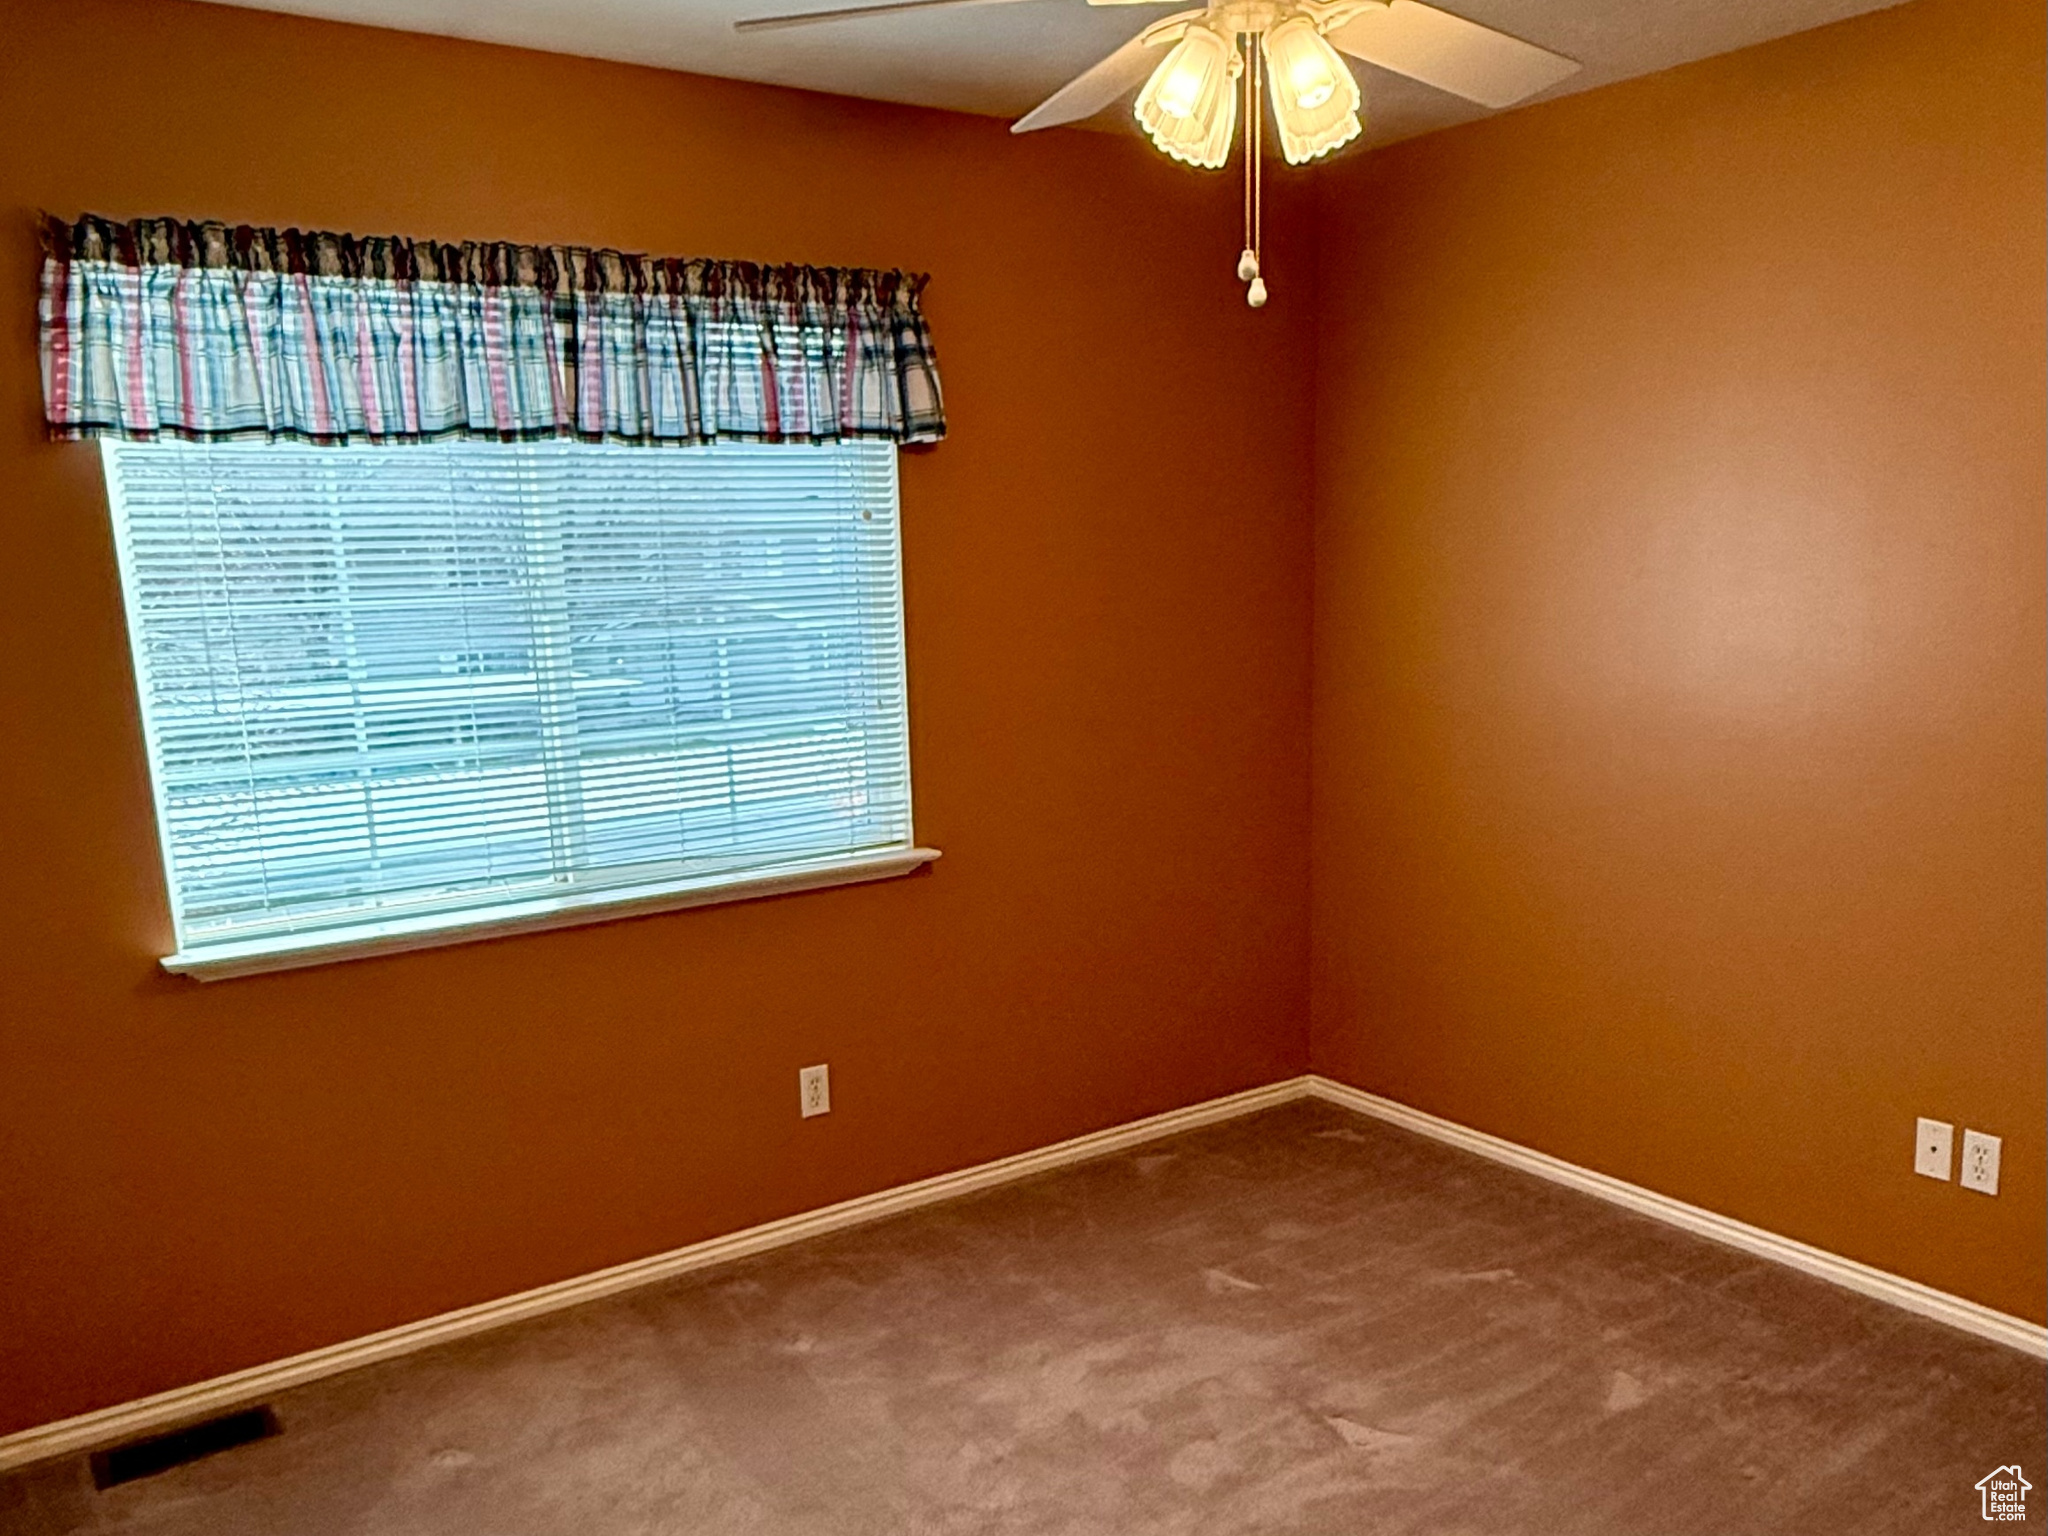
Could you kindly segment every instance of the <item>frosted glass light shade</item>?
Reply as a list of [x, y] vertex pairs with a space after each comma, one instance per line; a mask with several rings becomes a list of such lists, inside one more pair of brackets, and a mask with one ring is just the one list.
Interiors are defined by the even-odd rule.
[[1144, 85], [1135, 103], [1135, 117], [1160, 150], [1183, 162], [1205, 168], [1219, 168], [1226, 162], [1235, 126], [1237, 93], [1232, 82], [1241, 69], [1236, 50], [1221, 34], [1196, 24], [1177, 42]]
[[1363, 131], [1359, 116], [1360, 94], [1355, 80], [1335, 49], [1319, 34], [1309, 17], [1297, 13], [1272, 26], [1262, 40], [1267, 69], [1269, 90], [1284, 156], [1290, 164], [1302, 164], [1346, 143]]

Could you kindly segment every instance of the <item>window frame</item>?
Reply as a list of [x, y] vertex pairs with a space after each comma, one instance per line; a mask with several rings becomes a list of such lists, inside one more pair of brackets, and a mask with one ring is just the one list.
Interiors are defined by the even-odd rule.
[[[417, 909], [402, 914], [190, 944], [187, 935], [147, 659], [140, 578], [124, 513], [118, 508], [116, 454], [148, 445], [102, 440], [100, 458], [121, 580], [124, 614], [157, 830], [157, 848], [176, 947], [159, 962], [166, 971], [204, 981], [322, 964], [890, 878], [910, 873], [941, 855], [916, 841], [909, 753], [907, 627], [902, 594], [899, 450], [889, 444], [896, 515], [892, 518], [895, 634], [906, 692], [903, 713], [903, 845], [874, 850], [796, 858], [734, 870], [665, 875], [642, 882], [608, 884], [492, 899], [488, 891], [469, 901], [454, 895], [422, 899]], [[556, 786], [549, 784], [551, 838], [554, 834]], [[536, 677], [536, 689], [545, 690], [548, 681]]]

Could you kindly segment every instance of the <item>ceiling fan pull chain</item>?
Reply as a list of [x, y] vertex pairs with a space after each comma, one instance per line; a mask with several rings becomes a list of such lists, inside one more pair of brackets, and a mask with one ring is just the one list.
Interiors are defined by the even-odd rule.
[[1252, 184], [1252, 223], [1250, 244], [1253, 272], [1247, 291], [1247, 304], [1256, 309], [1267, 302], [1267, 286], [1262, 272], [1263, 160], [1263, 71], [1262, 50], [1255, 38], [1250, 46], [1252, 63], [1248, 104], [1251, 117], [1251, 131], [1248, 136], [1249, 174]]
[[1249, 35], [1240, 35], [1240, 44], [1245, 54], [1245, 66], [1241, 73], [1244, 115], [1247, 126], [1244, 149], [1243, 246], [1237, 267], [1237, 278], [1248, 283], [1258, 275], [1258, 260], [1253, 248], [1253, 179], [1249, 133], [1249, 125], [1256, 107], [1251, 60], [1256, 43]]

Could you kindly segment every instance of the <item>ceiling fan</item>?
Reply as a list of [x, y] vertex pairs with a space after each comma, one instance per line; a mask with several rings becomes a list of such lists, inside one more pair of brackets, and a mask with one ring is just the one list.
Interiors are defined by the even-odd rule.
[[[1261, 273], [1263, 94], [1269, 96], [1282, 152], [1289, 164], [1304, 164], [1356, 138], [1362, 130], [1363, 100], [1341, 52], [1487, 107], [1501, 109], [1559, 82], [1580, 68], [1577, 62], [1417, 0], [1212, 0], [1154, 22], [1011, 126], [1018, 134], [1090, 117], [1140, 83], [1134, 115], [1157, 147], [1174, 158], [1203, 169], [1220, 169], [1228, 160], [1240, 107], [1245, 118], [1245, 244], [1237, 268], [1252, 307], [1264, 305], [1268, 293]], [[1002, 0], [881, 0], [875, 3], [737, 20], [735, 31], [761, 31]], [[1086, 0], [1091, 5], [1157, 4], [1174, 0]]]

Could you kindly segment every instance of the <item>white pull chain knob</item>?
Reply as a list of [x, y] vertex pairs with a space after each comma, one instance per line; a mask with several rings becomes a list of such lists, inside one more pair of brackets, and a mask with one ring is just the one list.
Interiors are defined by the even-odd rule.
[[1250, 281], [1247, 293], [1247, 302], [1250, 307], [1257, 308], [1262, 307], [1267, 301], [1267, 288], [1263, 277], [1254, 275]]

